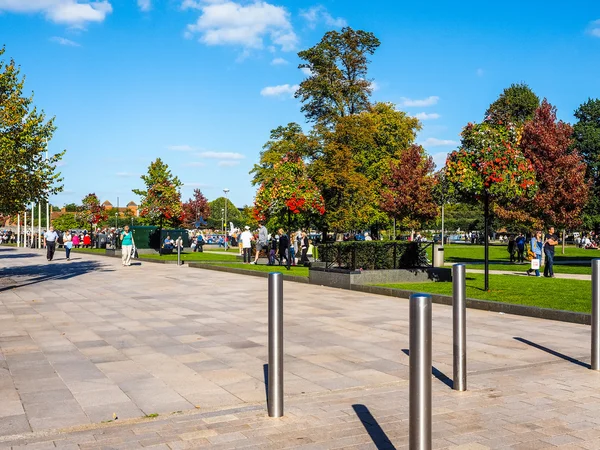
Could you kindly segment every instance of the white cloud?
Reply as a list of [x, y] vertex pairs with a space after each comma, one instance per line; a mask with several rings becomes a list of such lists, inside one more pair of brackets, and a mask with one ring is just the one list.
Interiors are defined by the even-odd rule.
[[50, 39], [51, 41], [59, 44], [65, 46], [78, 47], [82, 46], [76, 42], [73, 41], [65, 38], [55, 36]]
[[201, 5], [200, 1], [192, 0], [184, 0], [181, 5], [181, 9], [183, 10], [192, 9], [201, 9], [202, 5]]
[[126, 178], [137, 177], [138, 175], [133, 173], [127, 172], [117, 172], [116, 175], [118, 177]]
[[185, 167], [204, 167], [207, 165], [203, 162], [199, 162], [195, 161], [197, 162], [188, 162], [182, 165]]
[[240, 160], [246, 158], [243, 154], [232, 152], [223, 152], [207, 151], [196, 154], [200, 157], [212, 159], [231, 160]]
[[308, 76], [312, 76], [313, 74], [313, 72], [308, 68], [304, 67], [300, 69], [303, 73], [304, 75]]
[[484, 74], [484, 70], [482, 68], [478, 68], [476, 71], [476, 75], [479, 77], [482, 77]]
[[329, 27], [341, 28], [347, 26], [347, 21], [341, 17], [335, 18], [330, 14], [324, 6], [320, 5], [309, 8], [306, 10], [301, 11], [300, 15], [307, 21], [310, 28], [315, 28], [318, 23], [321, 22], [325, 23]]
[[240, 164], [240, 161], [222, 160], [224, 161], [219, 161], [218, 164], [219, 167], [232, 167], [236, 166]]
[[263, 88], [260, 93], [261, 95], [266, 97], [271, 96], [279, 97], [284, 96], [288, 96], [293, 97], [295, 93], [299, 88], [299, 85], [283, 84], [285, 85], [270, 86]]
[[139, 6], [140, 10], [145, 12], [150, 10], [152, 8], [152, 4], [151, 0], [137, 0], [138, 8]]
[[174, 151], [187, 152], [196, 150], [195, 148], [188, 145], [171, 145], [166, 148], [170, 151]]
[[600, 38], [600, 19], [591, 22], [588, 29], [588, 33], [593, 36], [598, 37]]
[[430, 96], [424, 99], [413, 99], [402, 97], [400, 102], [400, 106], [411, 107], [424, 107], [436, 105], [439, 100], [439, 96]]
[[90, 2], [91, 1], [67, 0], [0, 0], [0, 11], [4, 11], [16, 13], [44, 13], [47, 19], [57, 23], [63, 23], [81, 27], [87, 22], [102, 22], [112, 10], [111, 4], [106, 0]]
[[429, 147], [448, 146], [458, 145], [458, 142], [453, 140], [449, 140], [433, 138], [429, 138], [424, 141], [420, 142], [421, 145], [425, 147]]
[[264, 40], [268, 37], [272, 45], [278, 46], [284, 51], [290, 51], [295, 49], [298, 42], [298, 38], [293, 30], [289, 17], [289, 12], [283, 7], [270, 4], [264, 1], [259, 1], [246, 5], [232, 1], [208, 1], [201, 2], [184, 0], [182, 7], [200, 9], [201, 14], [196, 23], [188, 25], [186, 35], [190, 37], [196, 34], [200, 34], [200, 41], [208, 45], [230, 45], [239, 46], [245, 49], [262, 49], [264, 45]]
[[423, 112], [416, 114], [414, 117], [420, 120], [434, 120], [440, 118], [440, 115], [436, 113], [430, 113]]
[[63, 161], [59, 161], [55, 164], [57, 168], [58, 167], [62, 167], [67, 165], [67, 163]]
[[376, 82], [375, 81], [371, 81], [369, 84], [372, 91], [378, 91], [380, 89], [380, 85]]
[[289, 63], [286, 59], [282, 58], [276, 58], [271, 61], [271, 65], [276, 65], [274, 66], [281, 65], [288, 65]]
[[0, 11], [5, 11], [17, 13], [36, 13], [40, 12], [44, 13], [49, 20], [58, 23], [64, 23], [76, 26], [81, 26], [87, 22], [102, 22], [108, 13], [112, 12], [112, 5], [106, 0], [95, 2], [79, 2], [75, 0], [0, 0]]

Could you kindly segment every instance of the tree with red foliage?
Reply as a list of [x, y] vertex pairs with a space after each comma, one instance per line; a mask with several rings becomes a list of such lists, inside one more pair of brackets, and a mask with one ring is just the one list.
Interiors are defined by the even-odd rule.
[[383, 176], [382, 209], [401, 222], [404, 227], [411, 229], [420, 227], [422, 223], [437, 217], [437, 206], [434, 200], [433, 195], [435, 180], [433, 173], [435, 166], [432, 158], [427, 156], [422, 146], [418, 145], [412, 145], [401, 153], [398, 160], [390, 162], [390, 174]]
[[586, 167], [583, 157], [578, 150], [573, 148], [573, 129], [571, 125], [561, 121], [557, 121], [555, 108], [545, 99], [537, 110], [533, 119], [525, 124], [521, 144], [524, 155], [531, 161], [534, 167], [539, 188], [533, 200], [527, 205], [537, 221], [537, 225], [552, 224], [563, 229], [563, 246], [564, 244], [564, 229], [579, 226], [582, 222], [582, 212], [588, 198], [590, 183], [585, 181]]
[[108, 216], [103, 205], [101, 205], [99, 199], [95, 193], [91, 193], [82, 198], [82, 204], [80, 213], [78, 214], [78, 218], [83, 221], [90, 225], [90, 233], [92, 230], [92, 226], [98, 223], [98, 222], [106, 220]]
[[210, 215], [210, 206], [207, 199], [202, 193], [200, 189], [194, 189], [193, 197], [183, 204], [183, 209], [185, 216], [186, 222], [193, 224], [200, 219], [206, 220]]

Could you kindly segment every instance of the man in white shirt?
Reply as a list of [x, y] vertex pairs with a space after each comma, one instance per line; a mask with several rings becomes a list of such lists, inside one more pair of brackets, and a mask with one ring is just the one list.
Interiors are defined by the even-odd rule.
[[59, 236], [54, 230], [53, 226], [50, 226], [48, 231], [44, 232], [44, 238], [45, 244], [47, 251], [47, 260], [52, 261], [55, 252], [55, 248], [56, 242]]
[[250, 227], [245, 225], [245, 231], [241, 234], [240, 239], [242, 243], [243, 249], [244, 264], [251, 263], [251, 243], [253, 239], [253, 234], [249, 231]]

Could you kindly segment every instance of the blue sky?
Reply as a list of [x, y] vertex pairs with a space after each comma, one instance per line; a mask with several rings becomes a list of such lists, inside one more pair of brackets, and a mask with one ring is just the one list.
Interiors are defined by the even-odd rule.
[[572, 122], [574, 109], [589, 97], [600, 98], [600, 2], [573, 0], [567, 5], [557, 1], [452, 2], [344, 1], [146, 0], [0, 0], [0, 44], [6, 45], [5, 57], [14, 57], [27, 77], [26, 92], [35, 92], [35, 104], [55, 119], [58, 129], [50, 145], [50, 152], [68, 149], [61, 168], [66, 191], [50, 201], [57, 205], [78, 201], [90, 191], [115, 204], [118, 196], [121, 205], [137, 199], [130, 189], [142, 187], [139, 177], [155, 157], [162, 157], [185, 184], [182, 195], [186, 200], [198, 186], [210, 200], [221, 196], [224, 188], [230, 189], [229, 196], [237, 206], [252, 203], [255, 190], [248, 174], [272, 128], [295, 121], [306, 124], [291, 91], [305, 76], [298, 67], [297, 51], [315, 45], [326, 31], [346, 25], [374, 32], [382, 44], [372, 59], [370, 74], [376, 88], [372, 99], [397, 103], [397, 107], [421, 118], [424, 125], [418, 139], [441, 167], [447, 153], [457, 145], [461, 128], [469, 121], [480, 121], [487, 106], [511, 83], [525, 82], [558, 108], [559, 118]]

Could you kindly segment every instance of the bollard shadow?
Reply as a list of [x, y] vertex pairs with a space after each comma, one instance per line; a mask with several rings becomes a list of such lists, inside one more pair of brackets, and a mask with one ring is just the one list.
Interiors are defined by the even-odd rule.
[[263, 367], [263, 372], [265, 391], [265, 397], [267, 405], [267, 407], [269, 403], [268, 388], [268, 364], [264, 364]]
[[531, 346], [535, 348], [572, 363], [590, 369], [591, 365], [579, 360], [546, 347], [536, 343], [520, 337], [513, 337], [514, 340], [518, 341]]
[[[432, 366], [432, 375], [450, 388], [453, 389], [453, 380], [434, 366]], [[402, 352], [406, 354], [406, 355], [410, 357], [409, 350], [410, 349], [402, 349]]]
[[353, 407], [354, 411], [371, 438], [374, 444], [378, 450], [395, 450], [395, 446], [391, 442], [389, 438], [365, 405], [359, 404], [354, 404]]

